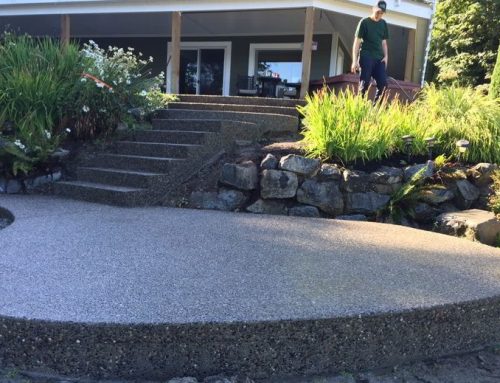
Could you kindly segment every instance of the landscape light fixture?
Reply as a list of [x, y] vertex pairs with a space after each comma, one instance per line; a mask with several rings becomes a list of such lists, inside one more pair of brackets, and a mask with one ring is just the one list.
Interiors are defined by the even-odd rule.
[[436, 142], [436, 138], [434, 137], [427, 137], [429, 138], [425, 138], [424, 140], [426, 143], [428, 151], [429, 156], [429, 160], [432, 160], [433, 154], [433, 147], [435, 146]]
[[470, 142], [467, 140], [463, 139], [456, 141], [456, 145], [458, 149], [459, 153], [459, 162], [461, 161], [461, 157], [466, 153], [470, 145]]
[[402, 136], [403, 143], [404, 141], [405, 150], [407, 153], [408, 164], [411, 160], [411, 148], [414, 140], [414, 136], [410, 135], [404, 135], [406, 136]]

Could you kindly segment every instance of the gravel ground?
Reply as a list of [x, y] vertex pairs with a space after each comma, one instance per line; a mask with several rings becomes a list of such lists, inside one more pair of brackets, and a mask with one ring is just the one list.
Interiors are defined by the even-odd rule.
[[[194, 378], [179, 378], [170, 380], [162, 383], [500, 383], [500, 345], [480, 351], [463, 355], [430, 360], [399, 366], [384, 370], [353, 374], [347, 373], [333, 376], [285, 378], [255, 381], [248, 377], [229, 377], [219, 376], [198, 380]], [[101, 381], [50, 376], [10, 369], [0, 369], [0, 383], [126, 383], [123, 381]]]

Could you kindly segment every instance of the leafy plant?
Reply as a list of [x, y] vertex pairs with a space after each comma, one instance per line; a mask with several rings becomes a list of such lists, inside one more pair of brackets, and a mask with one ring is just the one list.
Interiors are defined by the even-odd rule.
[[492, 176], [493, 184], [492, 183], [493, 194], [490, 198], [489, 205], [491, 209], [495, 214], [500, 215], [500, 170], [498, 170], [494, 172]]
[[490, 95], [495, 99], [500, 99], [500, 46], [499, 46], [497, 55], [497, 59], [495, 67], [493, 73], [491, 81], [490, 91]]

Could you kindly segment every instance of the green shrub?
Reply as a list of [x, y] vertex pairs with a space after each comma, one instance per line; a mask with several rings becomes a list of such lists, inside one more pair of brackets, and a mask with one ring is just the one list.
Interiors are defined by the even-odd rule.
[[493, 195], [491, 196], [489, 205], [491, 209], [495, 214], [500, 215], [500, 170], [496, 170], [498, 171], [495, 171], [492, 177], [493, 181], [493, 185], [492, 187], [493, 191]]
[[[37, 164], [45, 162], [59, 144], [65, 133], [64, 118], [66, 110], [72, 103], [75, 86], [81, 74], [80, 57], [77, 46], [70, 44], [64, 49], [60, 47], [59, 43], [47, 38], [37, 39], [26, 36], [17, 36], [10, 34], [4, 34], [0, 42], [0, 161], [7, 172], [15, 175], [20, 171], [27, 173]], [[5, 127], [9, 125], [12, 131], [6, 136]]]
[[494, 68], [491, 80], [490, 91], [492, 98], [496, 99], [500, 98], [500, 46], [499, 46], [497, 54], [497, 59], [496, 64]]
[[436, 150], [449, 157], [457, 154], [456, 142], [461, 139], [470, 140], [470, 149], [462, 158], [471, 162], [500, 162], [500, 104], [478, 92], [469, 88], [451, 87], [440, 89], [427, 85], [418, 101], [412, 104], [401, 103], [397, 100], [374, 105], [369, 100], [359, 97], [348, 91], [336, 94], [325, 88], [306, 98], [306, 105], [298, 110], [303, 116], [304, 134], [304, 145], [309, 155], [347, 162], [379, 160], [398, 152], [403, 153], [405, 149], [402, 135], [413, 135], [412, 154], [417, 155], [428, 154], [424, 138], [435, 137], [437, 142]]

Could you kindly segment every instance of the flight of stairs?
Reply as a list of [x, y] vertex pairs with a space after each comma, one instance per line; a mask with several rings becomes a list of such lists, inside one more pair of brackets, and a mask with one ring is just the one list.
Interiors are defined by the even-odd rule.
[[229, 149], [236, 139], [256, 140], [265, 134], [276, 134], [295, 133], [298, 128], [298, 119], [296, 107], [297, 100], [210, 96], [196, 96], [180, 95], [180, 102], [170, 103], [168, 109], [158, 111], [151, 130], [137, 131], [126, 138], [114, 142], [104, 151], [84, 161], [78, 166], [76, 180], [66, 180], [56, 183], [55, 190], [56, 194], [87, 201], [130, 207], [156, 204], [176, 185], [188, 174], [216, 152], [224, 148]]

